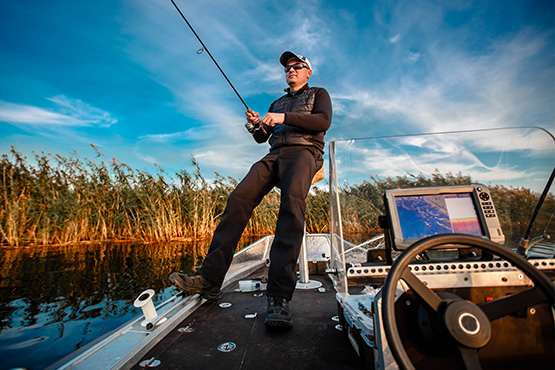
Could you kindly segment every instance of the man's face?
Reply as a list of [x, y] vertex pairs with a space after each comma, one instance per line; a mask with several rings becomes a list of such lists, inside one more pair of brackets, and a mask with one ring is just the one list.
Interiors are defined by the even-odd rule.
[[[306, 84], [312, 73], [307, 64], [295, 58], [293, 58], [288, 61], [286, 65], [286, 70], [288, 66], [296, 66], [294, 67], [290, 68], [288, 72], [286, 72], [286, 81], [289, 86], [295, 90], [300, 88]], [[300, 67], [294, 65], [301, 65], [305, 67], [298, 68]]]

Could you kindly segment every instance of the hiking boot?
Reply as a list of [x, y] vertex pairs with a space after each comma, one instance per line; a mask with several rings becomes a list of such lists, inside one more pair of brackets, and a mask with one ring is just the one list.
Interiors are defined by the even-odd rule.
[[174, 272], [169, 277], [170, 282], [184, 292], [190, 295], [199, 293], [204, 298], [211, 301], [217, 300], [220, 295], [220, 286], [208, 280], [201, 275], [196, 273], [189, 275]]
[[270, 327], [274, 327], [291, 328], [293, 323], [291, 312], [289, 306], [289, 302], [286, 298], [269, 296], [268, 299], [268, 305], [267, 314], [265, 320], [265, 324]]

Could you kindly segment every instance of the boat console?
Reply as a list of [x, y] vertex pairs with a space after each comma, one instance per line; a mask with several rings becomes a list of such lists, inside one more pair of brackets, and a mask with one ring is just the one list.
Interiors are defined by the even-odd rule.
[[555, 346], [554, 314], [555, 292], [553, 285], [555, 274], [555, 258], [527, 260], [501, 245], [505, 239], [489, 189], [481, 184], [386, 190], [384, 195], [385, 215], [380, 222], [384, 230], [385, 246], [383, 250], [369, 250], [367, 261], [347, 264], [344, 271], [348, 285], [348, 294], [337, 294], [341, 326], [353, 346], [369, 368], [383, 369], [500, 368], [520, 368], [551, 369], [555, 361], [553, 350]]

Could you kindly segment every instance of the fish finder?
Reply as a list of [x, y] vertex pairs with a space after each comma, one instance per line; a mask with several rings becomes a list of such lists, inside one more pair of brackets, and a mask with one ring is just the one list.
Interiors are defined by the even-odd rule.
[[443, 186], [412, 188], [398, 188], [386, 190], [384, 196], [384, 203], [386, 212], [388, 240], [394, 250], [404, 250], [417, 241], [426, 237], [434, 235], [458, 233], [487, 238], [502, 245], [505, 240], [491, 195], [488, 188], [481, 184]]

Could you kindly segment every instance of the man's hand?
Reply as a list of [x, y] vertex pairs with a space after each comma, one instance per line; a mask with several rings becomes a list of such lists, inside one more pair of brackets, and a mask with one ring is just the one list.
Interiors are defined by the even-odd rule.
[[285, 114], [283, 113], [267, 113], [262, 117], [261, 122], [265, 125], [273, 127], [277, 124], [283, 124], [285, 119]]
[[254, 124], [258, 123], [260, 119], [260, 116], [258, 112], [253, 111], [249, 109], [249, 110], [245, 112], [247, 120], [251, 123]]

